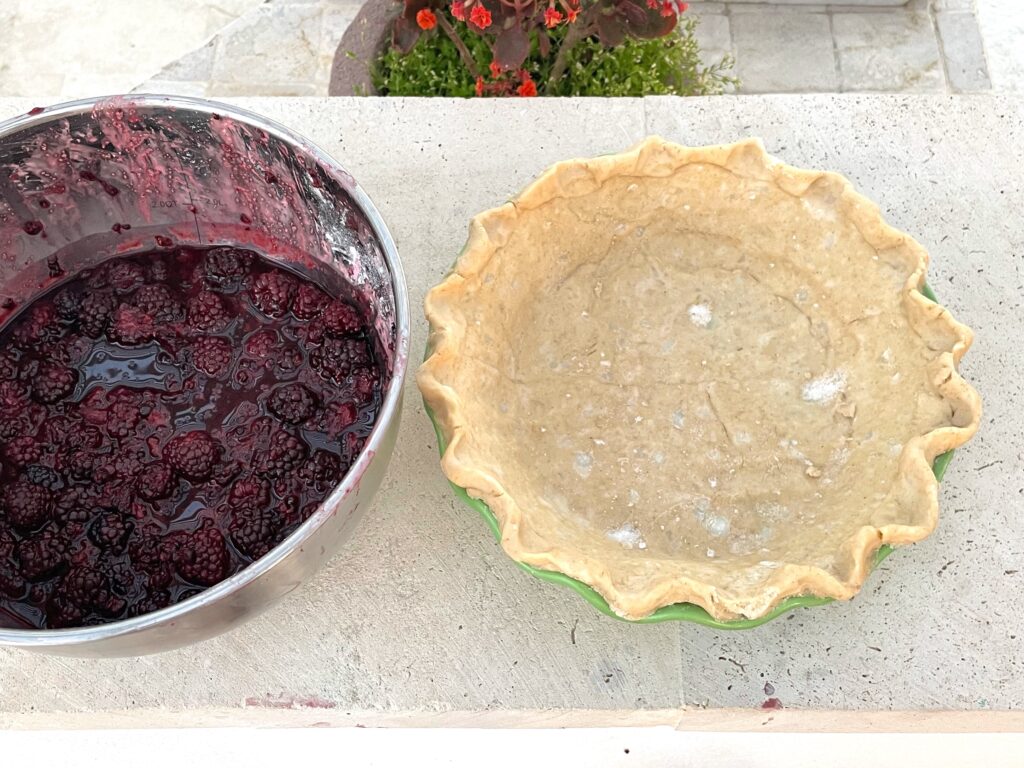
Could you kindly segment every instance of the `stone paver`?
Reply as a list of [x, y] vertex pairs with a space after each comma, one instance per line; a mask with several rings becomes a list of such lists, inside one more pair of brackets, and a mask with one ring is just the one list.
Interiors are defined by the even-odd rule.
[[975, 92], [989, 90], [992, 84], [985, 63], [985, 57], [981, 35], [976, 18], [973, 13], [961, 11], [938, 11], [935, 16], [944, 55], [947, 80], [952, 90], [959, 92]]
[[748, 93], [827, 91], [838, 91], [839, 80], [836, 69], [828, 16], [820, 13], [780, 13], [762, 9], [733, 15], [731, 19], [732, 35], [736, 57], [736, 73], [741, 81], [741, 91]]
[[696, 31], [696, 36], [700, 46], [702, 57], [705, 62], [717, 62], [727, 55], [731, 55], [733, 51], [731, 35], [730, 20], [728, 16], [716, 14], [706, 14], [701, 16]]
[[54, 96], [66, 99], [125, 92], [186, 53], [200, 46], [227, 23], [259, 5], [261, 0], [104, 0], [98, 3], [74, 0], [0, 0], [0, 95]]
[[322, 95], [326, 93], [333, 56], [341, 36], [358, 11], [361, 3], [347, 0], [302, 0], [290, 2], [277, 0], [260, 6], [228, 26], [209, 44], [163, 70], [136, 90], [160, 91], [180, 93], [181, 83], [186, 81], [191, 92], [211, 96], [259, 95], [292, 96]]
[[832, 25], [841, 76], [842, 91], [916, 92], [944, 90], [945, 84], [938, 45], [930, 16], [920, 12], [833, 14]]
[[993, 85], [995, 90], [1024, 93], [1024, 4], [1019, 0], [977, 0], [977, 13], [985, 48]]
[[[697, 34], [706, 64], [733, 54], [742, 93], [845, 91], [974, 92], [988, 90], [991, 80], [986, 59], [989, 31], [981, 40], [973, 8], [1019, 0], [877, 0], [872, 5], [828, 4], [806, 0], [789, 0], [784, 6], [747, 0], [691, 3], [689, 13], [702, 19]], [[271, 0], [225, 29], [208, 49], [199, 51], [162, 72], [139, 89], [219, 95], [302, 95], [326, 93], [330, 62], [339, 39], [359, 8], [359, 0]], [[1024, 83], [1024, 45], [1019, 51], [996, 35], [996, 50], [1003, 68], [997, 87], [1008, 89], [1004, 82]], [[1016, 17], [1024, 17], [1024, 6], [1017, 5]], [[317, 22], [320, 27], [319, 45], [314, 41]], [[262, 58], [276, 59], [261, 65]]]

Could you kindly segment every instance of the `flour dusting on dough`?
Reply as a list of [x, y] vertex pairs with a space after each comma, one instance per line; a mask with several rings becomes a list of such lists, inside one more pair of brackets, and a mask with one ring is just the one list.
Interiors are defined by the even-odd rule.
[[645, 549], [647, 545], [640, 532], [633, 524], [628, 522], [606, 534], [608, 538], [627, 548], [631, 548]]
[[690, 321], [696, 326], [702, 328], [707, 328], [710, 324], [712, 320], [712, 315], [710, 307], [705, 304], [697, 304], [689, 306], [688, 311]]
[[589, 452], [576, 452], [574, 460], [574, 469], [579, 476], [584, 479], [588, 478], [591, 473], [593, 466], [593, 455]]
[[802, 389], [802, 399], [809, 402], [826, 403], [830, 402], [842, 391], [846, 383], [845, 373], [841, 371], [832, 371], [805, 383]]

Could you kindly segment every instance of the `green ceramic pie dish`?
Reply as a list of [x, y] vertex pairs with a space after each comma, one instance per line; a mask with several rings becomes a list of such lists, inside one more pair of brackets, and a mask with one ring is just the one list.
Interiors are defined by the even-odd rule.
[[[755, 619], [720, 620], [713, 617], [701, 607], [691, 603], [678, 603], [662, 607], [646, 617], [635, 620], [624, 619], [616, 614], [601, 595], [587, 584], [559, 572], [543, 570], [517, 561], [519, 567], [541, 580], [567, 587], [573, 590], [600, 612], [618, 620], [641, 624], [669, 621], [686, 621], [719, 629], [748, 629], [756, 627], [796, 608], [825, 605], [834, 601], [830, 598], [826, 598], [806, 595], [787, 598], [767, 614]], [[480, 515], [487, 524], [497, 541], [501, 541], [501, 531], [497, 518], [487, 504], [470, 496], [464, 488], [450, 483], [457, 497]], [[950, 451], [937, 457], [932, 465], [936, 480], [941, 481], [954, 452]], [[425, 409], [434, 427], [439, 451], [443, 455], [447, 445], [436, 418], [428, 404], [424, 402]], [[877, 551], [874, 563], [875, 567], [893, 552], [893, 548], [884, 544]], [[920, 292], [933, 301], [937, 300], [929, 286], [924, 285]]]

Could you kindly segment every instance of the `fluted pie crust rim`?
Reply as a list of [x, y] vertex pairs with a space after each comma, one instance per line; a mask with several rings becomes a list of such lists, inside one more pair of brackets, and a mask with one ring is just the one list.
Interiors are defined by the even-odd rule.
[[[908, 235], [887, 224], [876, 205], [856, 191], [846, 178], [831, 172], [794, 168], [768, 155], [759, 139], [706, 147], [683, 147], [652, 136], [625, 153], [562, 162], [552, 166], [510, 202], [477, 215], [470, 224], [468, 242], [449, 275], [426, 295], [425, 310], [430, 327], [429, 354], [417, 373], [418, 385], [447, 444], [440, 464], [449, 480], [488, 505], [500, 523], [502, 548], [512, 559], [540, 569], [561, 572], [593, 587], [619, 616], [632, 619], [644, 618], [666, 604], [696, 603], [717, 620], [761, 618], [787, 598], [802, 595], [848, 600], [861, 589], [880, 545], [905, 545], [925, 539], [936, 527], [939, 515], [938, 492], [932, 464], [936, 457], [966, 443], [978, 429], [982, 404], [976, 391], [958, 374], [958, 364], [973, 340], [972, 330], [955, 320], [947, 310], [921, 293], [929, 258], [924, 248]], [[800, 563], [781, 563], [767, 585], [761, 584], [750, 594], [724, 593], [714, 585], [685, 572], [668, 574], [641, 590], [623, 588], [614, 558], [598, 556], [573, 542], [552, 537], [538, 543], [533, 522], [550, 510], [522, 506], [498, 478], [499, 472], [472, 446], [474, 425], [467, 415], [466, 398], [487, 397], [487, 391], [475, 391], [453, 377], [467, 328], [462, 305], [468, 300], [462, 288], [504, 254], [503, 247], [525, 215], [561, 197], [583, 197], [615, 177], [628, 176], [639, 182], [668, 176], [693, 163], [722, 167], [736, 176], [771, 183], [790, 196], [800, 197], [824, 183], [834, 192], [835, 215], [848, 219], [876, 252], [900, 248], [917, 264], [901, 289], [911, 328], [952, 339], [951, 345], [935, 354], [932, 386], [957, 416], [956, 422], [908, 439], [897, 458], [900, 479], [914, 489], [919, 507], [916, 524], [864, 525], [842, 545], [842, 557], [851, 564], [843, 574]], [[528, 543], [522, 532], [528, 525], [533, 532]], [[643, 556], [634, 550], [623, 557]]]

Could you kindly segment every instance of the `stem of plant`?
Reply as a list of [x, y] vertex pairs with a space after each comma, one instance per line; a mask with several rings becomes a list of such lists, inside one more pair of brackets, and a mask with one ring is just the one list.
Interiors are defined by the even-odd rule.
[[443, 30], [456, 47], [463, 62], [474, 78], [480, 77], [480, 73], [470, 51], [443, 14], [437, 13], [437, 21]]
[[588, 18], [587, 23], [580, 22], [571, 26], [560, 46], [551, 70], [547, 83], [547, 89], [550, 94], [564, 74], [568, 64], [568, 56], [570, 51], [575, 45], [588, 36], [591, 32], [592, 25]]

